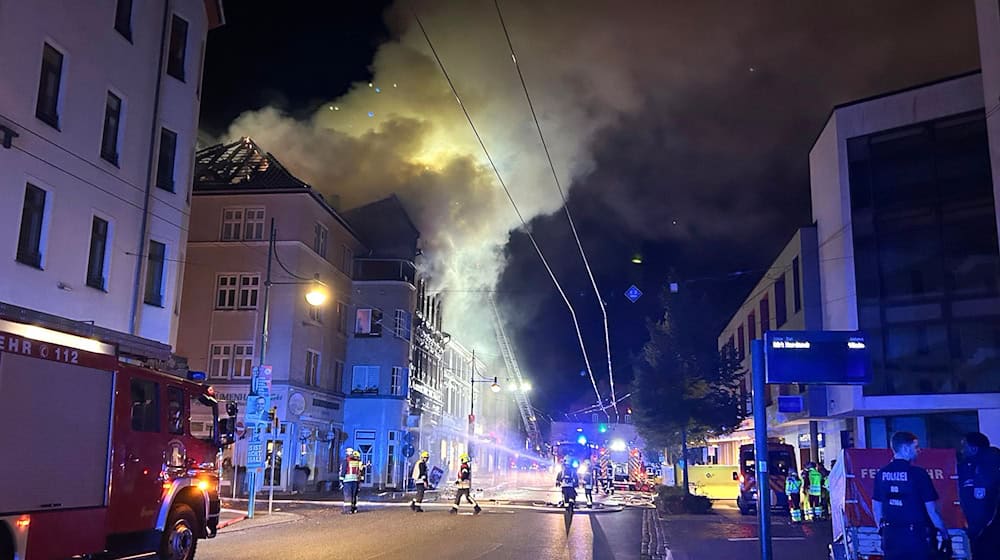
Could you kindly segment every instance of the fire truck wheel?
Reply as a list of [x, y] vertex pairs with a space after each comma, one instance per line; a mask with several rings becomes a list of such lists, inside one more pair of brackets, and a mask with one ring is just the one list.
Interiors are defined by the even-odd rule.
[[197, 517], [193, 510], [185, 504], [176, 504], [171, 511], [164, 532], [159, 556], [161, 560], [193, 560], [197, 543], [196, 531], [197, 525]]

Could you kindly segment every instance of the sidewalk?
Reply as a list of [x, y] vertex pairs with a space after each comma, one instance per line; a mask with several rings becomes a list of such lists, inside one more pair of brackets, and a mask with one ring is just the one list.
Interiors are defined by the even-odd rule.
[[242, 510], [223, 508], [220, 513], [219, 534], [227, 533], [262, 527], [282, 524], [292, 522], [302, 518], [300, 515], [286, 512], [273, 512], [269, 514], [265, 511], [261, 512], [256, 512], [253, 519], [247, 518], [247, 512]]

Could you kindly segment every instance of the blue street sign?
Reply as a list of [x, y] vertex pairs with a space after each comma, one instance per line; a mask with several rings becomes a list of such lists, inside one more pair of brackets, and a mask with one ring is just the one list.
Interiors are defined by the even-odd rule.
[[625, 296], [630, 302], [634, 303], [644, 294], [641, 290], [634, 285], [632, 285], [625, 291]]
[[817, 384], [856, 385], [870, 383], [872, 378], [871, 355], [864, 334], [854, 331], [768, 331], [764, 336], [765, 378], [767, 384]]
[[777, 396], [778, 412], [781, 413], [800, 413], [804, 412], [804, 401], [801, 395], [795, 396]]
[[402, 449], [402, 453], [404, 457], [408, 458], [412, 457], [415, 451], [414, 447], [412, 445], [406, 444], [408, 445], [404, 445]]

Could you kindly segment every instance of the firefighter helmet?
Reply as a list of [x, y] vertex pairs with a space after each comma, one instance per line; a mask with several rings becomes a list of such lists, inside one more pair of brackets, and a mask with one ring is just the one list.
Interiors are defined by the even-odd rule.
[[353, 453], [353, 458], [358, 459], [362, 458], [361, 457], [361, 454], [359, 450], [354, 450]]
[[347, 447], [345, 452], [345, 456], [350, 457], [352, 457], [354, 453], [354, 449], [349, 447]]
[[460, 461], [464, 462], [468, 462], [470, 459], [470, 457], [468, 453], [462, 453], [459, 458], [460, 458]]
[[421, 451], [420, 456], [421, 459], [428, 459], [429, 457], [429, 452], [427, 451]]

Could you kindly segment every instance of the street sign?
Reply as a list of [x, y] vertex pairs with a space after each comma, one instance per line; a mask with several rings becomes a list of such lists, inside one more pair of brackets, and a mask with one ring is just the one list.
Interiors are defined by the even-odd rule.
[[402, 439], [405, 444], [412, 444], [413, 442], [413, 433], [409, 431], [405, 431], [403, 434]]
[[625, 291], [625, 296], [630, 302], [634, 303], [644, 294], [641, 290], [634, 285], [632, 285]]
[[801, 395], [797, 395], [793, 396], [777, 396], [778, 412], [781, 413], [802, 413], [804, 410], [804, 403]]
[[764, 334], [765, 382], [771, 384], [816, 384], [857, 385], [869, 383], [872, 379], [871, 354], [863, 334], [855, 331], [770, 331]]
[[414, 447], [411, 445], [408, 444], [404, 445], [402, 449], [402, 453], [405, 458], [409, 458], [413, 456], [415, 451]]

